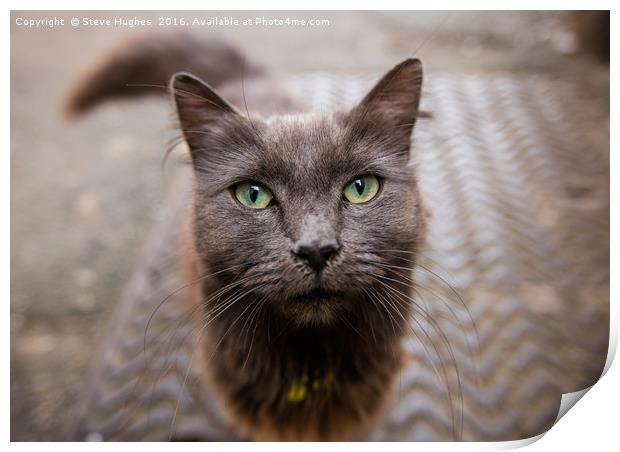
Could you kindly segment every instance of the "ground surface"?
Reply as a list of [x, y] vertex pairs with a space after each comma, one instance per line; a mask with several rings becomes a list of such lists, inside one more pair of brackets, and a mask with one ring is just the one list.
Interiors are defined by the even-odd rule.
[[[136, 33], [135, 29], [62, 28], [29, 30], [15, 26], [13, 19], [11, 69], [11, 249], [11, 439], [16, 440], [54, 439], [64, 419], [58, 415], [73, 403], [110, 312], [133, 266], [140, 259], [142, 242], [157, 213], [166, 190], [166, 173], [159, 168], [166, 141], [175, 136], [167, 103], [156, 99], [104, 106], [78, 122], [67, 123], [57, 114], [63, 97], [78, 73], [118, 40]], [[282, 73], [328, 72], [361, 73], [382, 71], [415, 52], [425, 62], [430, 78], [434, 71], [459, 73], [522, 72], [561, 76], [576, 83], [599, 104], [603, 117], [609, 110], [609, 69], [588, 56], [565, 56], [556, 50], [566, 46], [566, 36], [559, 32], [557, 14], [509, 13], [350, 13], [311, 13], [311, 17], [330, 19], [330, 26], [310, 29], [279, 27], [245, 28], [220, 28], [213, 30], [237, 43], [243, 51]], [[309, 17], [302, 13], [258, 13], [270, 17]], [[54, 15], [13, 13], [13, 17], [41, 17]], [[157, 18], [159, 14], [128, 13], [124, 15]], [[608, 147], [608, 136], [602, 135], [597, 146]], [[84, 14], [55, 14], [66, 19]], [[207, 18], [216, 13], [193, 14]]]

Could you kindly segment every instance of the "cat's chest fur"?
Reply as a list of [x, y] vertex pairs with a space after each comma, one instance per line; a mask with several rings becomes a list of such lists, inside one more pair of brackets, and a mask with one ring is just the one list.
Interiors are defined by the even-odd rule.
[[390, 350], [388, 344], [362, 344], [351, 338], [351, 333], [335, 328], [329, 331], [298, 331], [279, 333], [283, 326], [260, 322], [260, 332], [250, 330], [240, 336], [226, 335], [227, 327], [211, 329], [206, 336], [201, 349], [208, 377], [222, 399], [230, 415], [253, 440], [337, 440], [354, 439], [365, 425], [376, 417], [380, 410], [399, 367], [400, 351]]
[[[324, 335], [290, 334], [267, 343], [262, 336], [253, 346], [256, 350], [250, 350], [243, 339], [239, 342], [231, 338], [220, 343], [220, 357], [208, 367], [210, 378], [226, 402], [232, 417], [238, 421], [253, 439], [264, 440], [336, 440], [355, 439], [365, 425], [376, 417], [397, 373], [399, 352], [390, 355], [393, 359], [384, 360], [384, 355], [391, 351], [374, 349], [356, 350], [349, 344], [338, 343], [341, 339], [328, 334]], [[205, 354], [210, 357], [213, 347], [205, 346]]]

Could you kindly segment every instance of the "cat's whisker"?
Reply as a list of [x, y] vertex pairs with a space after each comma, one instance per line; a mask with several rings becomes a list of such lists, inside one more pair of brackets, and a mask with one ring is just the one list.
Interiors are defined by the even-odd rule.
[[[402, 393], [402, 364], [399, 368], [399, 401]], [[396, 355], [395, 350], [396, 344], [392, 344], [390, 348], [391, 353], [394, 360], [396, 363]], [[390, 313], [390, 312], [382, 301], [379, 302], [384, 308], [387, 313], [393, 318]], [[403, 326], [399, 324], [399, 331], [404, 334]], [[383, 299], [378, 292], [373, 292], [378, 298]], [[390, 306], [392, 306], [390, 302]]]
[[[388, 308], [386, 306], [381, 300], [377, 298], [377, 300], [379, 303], [383, 308], [388, 315], [393, 332], [393, 333], [396, 337], [396, 330], [395, 326], [396, 320], [392, 315]], [[368, 293], [365, 288], [364, 291], [367, 295]], [[377, 295], [376, 292], [375, 295]], [[369, 297], [372, 298], [372, 297], [373, 296]]]
[[[387, 289], [393, 292], [405, 303], [410, 302], [418, 309], [418, 313], [421, 314], [425, 321], [428, 322], [439, 335], [446, 350], [450, 356], [451, 362], [455, 369], [459, 393], [459, 398], [461, 413], [459, 420], [459, 427], [455, 426], [460, 431], [462, 431], [462, 420], [463, 402], [462, 387], [459, 368], [451, 346], [447, 337], [441, 328], [430, 315], [421, 309], [421, 307], [417, 304], [413, 298], [403, 293], [403, 292], [373, 276], [371, 277], [381, 284]], [[447, 372], [444, 365], [443, 360], [440, 359], [440, 363], [447, 381]], [[428, 338], [439, 357], [440, 356], [435, 344], [429, 336]], [[449, 384], [447, 384], [448, 394], [452, 406], [452, 396]], [[380, 278], [386, 278], [376, 275]], [[453, 418], [454, 424], [456, 423]]]
[[[455, 426], [455, 419], [452, 406], [453, 400], [452, 392], [448, 378], [448, 374], [442, 357], [434, 343], [422, 325], [417, 320], [413, 319], [425, 335], [439, 360], [441, 371], [441, 375], [430, 355], [426, 343], [419, 337], [414, 329], [409, 325], [410, 330], [416, 337], [423, 348], [426, 356], [430, 363], [438, 379], [444, 383], [447, 393], [446, 393], [451, 409], [453, 424]], [[393, 299], [395, 303], [403, 300]]]
[[[477, 348], [478, 355], [480, 352], [480, 341], [478, 329], [470, 310], [460, 294], [458, 292], [446, 279], [421, 263], [417, 259], [417, 257], [425, 257], [432, 261], [436, 265], [440, 265], [429, 257], [412, 251], [404, 250], [370, 250], [369, 253], [375, 253], [408, 254], [415, 256], [416, 258], [415, 267], [424, 270], [432, 276], [436, 278], [448, 288], [456, 297], [466, 312], [470, 323], [473, 327], [476, 338]], [[411, 260], [396, 255], [395, 258], [403, 260], [409, 263], [414, 264]], [[416, 284], [417, 286], [423, 288], [428, 291], [430, 291], [430, 289], [424, 287], [417, 283]], [[447, 301], [441, 297], [434, 295], [436, 296], [447, 303]], [[416, 283], [412, 279], [411, 282]]]
[[[476, 343], [477, 349], [476, 354], [474, 354], [468, 335], [461, 319], [454, 310], [447, 300], [435, 291], [416, 282], [412, 277], [405, 275], [399, 275], [408, 282], [395, 281], [407, 287], [411, 286], [413, 290], [419, 294], [418, 289], [425, 290], [442, 302], [459, 325], [461, 331], [466, 334], [466, 340], [469, 353], [472, 357], [480, 355], [480, 342], [477, 327], [469, 310], [463, 301], [464, 307], [469, 317], [470, 323], [472, 326], [476, 335], [477, 345]], [[383, 268], [400, 270], [411, 271], [409, 268], [376, 262], [373, 264]], [[425, 302], [423, 297], [420, 295], [421, 300]]]
[[[365, 321], [366, 324], [369, 325], [374, 342], [375, 345], [377, 345], [377, 338], [375, 332], [373, 323], [375, 323], [369, 319], [369, 315], [367, 311], [366, 310], [362, 310], [362, 311]], [[376, 303], [371, 298], [368, 293], [368, 292], [365, 291], [367, 297], [372, 300], [371, 301], [375, 307], [376, 309]]]
[[[168, 350], [158, 354], [165, 356], [164, 362], [162, 364], [162, 369], [152, 383], [150, 390], [151, 395], [139, 398], [132, 408], [134, 412], [144, 404], [150, 400], [155, 387], [160, 379], [164, 377], [176, 363], [173, 359], [177, 353], [171, 354], [172, 350]], [[201, 306], [196, 306], [191, 309], [189, 313], [182, 316], [171, 329], [166, 336], [152, 352], [159, 352], [159, 347], [163, 347], [167, 345], [168, 341], [174, 337], [175, 330], [185, 321], [187, 317], [191, 317]], [[146, 354], [145, 359], [144, 369], [137, 380], [132, 391], [134, 393], [147, 374], [147, 370], [150, 365], [146, 359]], [[187, 338], [192, 332], [191, 328], [183, 337], [176, 347], [180, 347]], [[132, 417], [128, 417], [125, 422], [121, 425], [120, 430], [124, 429]], [[222, 295], [224, 292], [223, 290], [213, 294], [213, 297]], [[147, 424], [150, 424], [150, 411], [147, 411]], [[126, 410], [130, 408], [125, 403], [122, 409]], [[226, 289], [226, 286], [221, 289]], [[128, 415], [131, 416], [131, 411]], [[170, 364], [167, 363], [172, 360]]]
[[199, 276], [193, 280], [186, 284], [178, 288], [165, 297], [162, 301], [157, 304], [153, 311], [148, 318], [143, 337], [143, 351], [146, 356], [146, 340], [149, 328], [153, 319], [157, 313], [166, 302], [181, 291], [194, 285], [206, 279], [231, 270], [248, 264], [243, 264], [233, 265], [221, 270], [211, 273]]
[[[241, 299], [245, 297], [258, 288], [255, 287], [248, 290], [239, 296], [235, 297], [233, 301], [229, 303], [225, 309], [212, 318], [205, 322], [199, 330], [193, 349], [194, 351], [187, 367], [181, 388], [177, 397], [177, 401], [169, 430], [169, 439], [171, 439], [173, 434], [174, 423], [177, 415], [181, 396], [185, 388], [190, 369], [193, 364], [198, 349], [195, 347], [199, 342], [208, 325], [220, 315]], [[221, 343], [234, 324], [236, 323], [252, 304], [248, 303], [248, 305], [222, 337], [217, 344], [213, 353], [207, 361], [207, 365], [211, 361]]]
[[[390, 305], [400, 316], [404, 323], [408, 325], [408, 321], [398, 309], [390, 300], [397, 301], [390, 297], [389, 293], [384, 293], [380, 296], [385, 299]], [[425, 350], [425, 353], [429, 359], [430, 363], [434, 366], [434, 362], [430, 356], [430, 354], [427, 349], [424, 341], [422, 341], [415, 330], [411, 329], [414, 335], [422, 345]], [[429, 342], [434, 345], [431, 338], [423, 327], [416, 318], [411, 318], [420, 328], [425, 335]], [[442, 378], [435, 367], [435, 372], [437, 376], [441, 381]], [[437, 357], [441, 358], [435, 347], [434, 346]], [[380, 281], [376, 281], [380, 284], [383, 283]]]
[[[189, 312], [185, 314], [175, 323], [161, 343], [160, 346], [165, 346], [168, 341], [174, 337], [176, 330], [199, 310], [210, 301], [215, 301], [226, 293], [246, 282], [249, 278], [245, 278], [240, 280], [234, 281], [215, 292], [205, 300], [193, 307]], [[191, 329], [183, 338], [180, 342], [179, 347], [183, 342], [191, 332]], [[234, 296], [244, 289], [239, 289], [230, 296]], [[164, 354], [169, 355], [172, 350], [167, 350]], [[155, 349], [155, 352], [159, 352], [159, 349]], [[225, 302], [221, 303], [225, 305]]]
[[[152, 351], [161, 355], [159, 347], [165, 347], [168, 342], [175, 337], [175, 332], [181, 325], [195, 314], [203, 305], [200, 303], [192, 308], [178, 320], [175, 323], [167, 334]], [[172, 353], [172, 350], [163, 351], [163, 355], [167, 357], [162, 366], [163, 369], [151, 385], [151, 394], [160, 379], [167, 374], [176, 363], [174, 359], [176, 352]], [[205, 274], [186, 285], [178, 289], [161, 302], [156, 309], [161, 308], [164, 302], [176, 293], [190, 286], [207, 278], [248, 264], [244, 263], [237, 265], [231, 266], [216, 272]], [[222, 287], [218, 290], [210, 295], [203, 303], [219, 298], [229, 291], [251, 279], [246, 277], [240, 280], [236, 280]], [[149, 365], [146, 359], [146, 349], [144, 349], [145, 359], [145, 369], [134, 385], [134, 392], [146, 374], [146, 370]], [[181, 346], [193, 331], [190, 329], [181, 339], [176, 345], [177, 349]], [[138, 402], [134, 408], [135, 409], [139, 408], [142, 404], [150, 399], [150, 396], [145, 399]], [[237, 291], [227, 298], [233, 297], [240, 291]], [[156, 312], [152, 312], [150, 319], [152, 320]], [[147, 422], [150, 414], [150, 411], [147, 415]], [[146, 329], [144, 338], [146, 340]], [[124, 409], [128, 408], [125, 404]], [[171, 360], [170, 364], [166, 363]]]
[[[240, 329], [240, 334], [244, 333], [243, 334], [243, 340], [239, 342], [243, 349], [247, 348], [247, 342], [249, 334], [249, 331], [252, 325], [253, 320], [255, 315], [258, 315], [258, 312], [262, 303], [266, 300], [266, 296], [262, 294], [262, 296], [253, 302], [254, 307], [247, 316], [246, 319]], [[246, 330], [246, 325], [248, 327]]]
[[262, 309], [267, 302], [268, 301], [267, 297], [263, 297], [259, 303], [255, 316], [255, 324], [252, 335], [249, 348], [246, 355], [246, 358], [242, 367], [244, 369], [251, 355], [254, 341], [255, 334], [259, 324], [258, 319], [259, 314]]
[[353, 324], [347, 320], [345, 316], [340, 313], [337, 313], [337, 317], [347, 326], [353, 331], [363, 340], [366, 342], [368, 341]]
[[[431, 322], [428, 313], [423, 309], [410, 297], [393, 287], [385, 283], [382, 279], [385, 279], [391, 282], [397, 282], [399, 281], [377, 274], [368, 274], [370, 277], [382, 286], [394, 292], [399, 296], [406, 296], [408, 299], [427, 322], [431, 324], [435, 330], [439, 331], [441, 330], [438, 325]], [[426, 337], [433, 347], [437, 356], [441, 356], [435, 346], [434, 343], [428, 334], [416, 318], [412, 316], [412, 319], [421, 329], [424, 333]], [[403, 321], [407, 322], [400, 311], [392, 306], [401, 317]], [[423, 346], [424, 343], [413, 329], [412, 331], [418, 339]], [[449, 346], [446, 337], [445, 345]], [[427, 352], [427, 356], [432, 363], [432, 361]], [[405, 307], [411, 303], [405, 303]], [[402, 301], [394, 298], [395, 301]], [[385, 296], [390, 295], [386, 293]]]
[[[132, 392], [136, 391], [144, 376], [149, 365], [147, 357], [146, 344], [147, 340], [148, 330], [156, 314], [168, 300], [181, 291], [207, 278], [222, 272], [220, 271], [203, 275], [171, 292], [168, 296], [164, 297], [156, 306], [148, 318], [143, 337], [144, 370], [139, 378], [134, 385]], [[221, 271], [224, 271], [228, 271], [238, 266], [231, 266]], [[123, 409], [127, 409], [127, 407], [125, 402]]]
[[246, 60], [245, 53], [242, 53], [241, 75], [240, 77], [241, 81], [242, 95], [243, 102], [247, 118], [250, 123], [253, 130], [255, 134], [255, 138], [260, 138], [260, 135], [255, 126], [250, 116], [246, 98], [245, 87]]
[[185, 90], [167, 85], [160, 84], [142, 83], [126, 83], [125, 86], [127, 87], [140, 88], [156, 88], [182, 95], [183, 96], [189, 96], [198, 99], [207, 103], [212, 107], [222, 109], [223, 111], [223, 107], [211, 100], [205, 97], [199, 95], [195, 93]]
[[160, 162], [160, 170], [163, 174], [166, 167], [166, 164], [170, 156], [174, 151], [177, 147], [185, 141], [185, 137], [182, 135], [180, 135], [171, 139], [164, 150], [164, 154]]
[[[210, 356], [207, 362], [211, 360], [217, 351], [220, 345], [231, 330], [234, 326], [240, 319], [243, 314], [253, 305], [249, 302], [248, 305], [237, 317], [228, 328], [222, 336], [217, 343], [213, 352]], [[244, 298], [248, 295], [256, 291], [257, 290], [262, 288], [262, 286], [258, 286], [250, 289], [243, 294], [240, 298]], [[204, 328], [215, 319], [211, 319], [202, 327]], [[218, 316], [222, 314], [220, 313]]]
[[[164, 369], [160, 373], [151, 386], [151, 395], [160, 379], [164, 377], [172, 368], [177, 366], [176, 355], [178, 351], [178, 348], [182, 346], [191, 334], [195, 333], [194, 329], [189, 329], [187, 332], [176, 345], [176, 348], [174, 352], [169, 349], [162, 354], [167, 357], [163, 363]], [[221, 297], [228, 290], [239, 284], [230, 284], [222, 288], [227, 290], [221, 290], [209, 297], [209, 299], [213, 299]], [[178, 321], [177, 324], [168, 334], [168, 338], [163, 341], [161, 345], [165, 346], [168, 341], [174, 337], [175, 331], [180, 325]], [[225, 301], [221, 304], [227, 304], [226, 300], [231, 299], [241, 291], [237, 291], [227, 297]], [[191, 309], [190, 316], [202, 307], [200, 304]], [[184, 321], [183, 318], [188, 317], [184, 315], [181, 321]], [[169, 362], [170, 360], [170, 364], [166, 364]]]
[[435, 291], [421, 284], [413, 283], [412, 289], [423, 301], [424, 298], [418, 289], [424, 290], [436, 298], [443, 302], [452, 314], [452, 316], [456, 318], [459, 325], [464, 334], [469, 356], [472, 357], [473, 373], [476, 379], [475, 384], [479, 386], [479, 369], [480, 363], [479, 361], [482, 354], [481, 349], [481, 345], [477, 326], [468, 308], [465, 309], [470, 320], [470, 324], [474, 330], [475, 340], [475, 351], [473, 348], [469, 338], [469, 334], [460, 320], [456, 316], [450, 308], [448, 301]]

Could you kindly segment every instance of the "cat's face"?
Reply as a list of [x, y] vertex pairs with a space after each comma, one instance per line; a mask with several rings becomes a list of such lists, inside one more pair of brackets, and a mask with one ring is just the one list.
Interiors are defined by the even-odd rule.
[[363, 309], [360, 302], [380, 284], [402, 273], [397, 267], [408, 269], [424, 231], [424, 214], [409, 158], [410, 133], [417, 114], [421, 68], [417, 62], [410, 62], [385, 81], [385, 77], [356, 109], [324, 115], [275, 116], [267, 120], [241, 115], [202, 83], [186, 75], [177, 76], [176, 90], [194, 95], [177, 95], [176, 100], [184, 132], [191, 149], [196, 178], [194, 231], [196, 248], [204, 266], [258, 302], [264, 301], [299, 324], [327, 323], [348, 310]]

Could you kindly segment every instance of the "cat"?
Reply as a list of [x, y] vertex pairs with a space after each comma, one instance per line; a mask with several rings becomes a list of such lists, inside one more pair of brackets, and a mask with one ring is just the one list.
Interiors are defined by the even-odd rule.
[[214, 388], [230, 419], [252, 440], [347, 440], [359, 438], [381, 415], [391, 395], [403, 359], [402, 340], [407, 335], [412, 306], [412, 272], [426, 233], [426, 212], [410, 156], [412, 131], [419, 115], [423, 67], [419, 59], [408, 58], [387, 72], [355, 107], [326, 113], [310, 112], [259, 65], [247, 61], [231, 46], [213, 38], [205, 39], [189, 34], [143, 36], [116, 49], [84, 75], [68, 98], [66, 114], [80, 115], [106, 99], [160, 91], [168, 84], [181, 131], [189, 149], [193, 171], [192, 212], [188, 219], [184, 257], [188, 303], [204, 312], [197, 327], [205, 330], [197, 350], [204, 383]]

